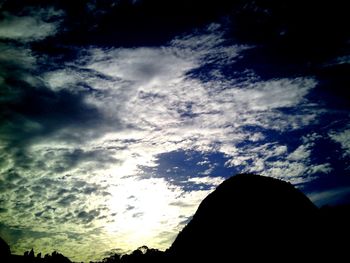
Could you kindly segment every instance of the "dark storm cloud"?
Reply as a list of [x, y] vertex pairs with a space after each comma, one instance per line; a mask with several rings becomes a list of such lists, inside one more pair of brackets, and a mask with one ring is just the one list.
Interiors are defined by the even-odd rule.
[[[98, 136], [98, 132], [91, 132], [98, 127], [102, 129], [107, 128], [102, 123], [104, 119], [103, 115], [93, 106], [87, 104], [84, 100], [89, 88], [86, 84], [86, 92], [72, 92], [65, 90], [53, 91], [43, 80], [41, 76], [47, 70], [53, 66], [54, 56], [49, 57], [35, 50], [34, 46], [47, 41], [48, 37], [58, 34], [64, 12], [53, 3], [43, 5], [34, 1], [5, 1], [0, 8], [0, 56], [0, 140], [6, 144], [1, 146], [16, 159], [18, 164], [24, 166], [33, 159], [26, 152], [26, 148], [37, 139], [52, 135], [64, 129], [62, 136], [65, 140], [80, 141], [87, 139], [91, 136]], [[80, 157], [85, 160], [89, 154], [79, 153], [78, 150], [66, 157], [70, 160], [70, 166], [74, 166]], [[114, 128], [116, 128], [118, 121], [114, 119]], [[60, 45], [57, 40], [56, 44]]]
[[135, 213], [131, 216], [134, 218], [140, 218], [145, 214], [141, 212], [137, 212], [139, 213]]
[[[65, 207], [71, 205], [71, 203], [87, 195], [87, 196], [93, 194], [100, 195], [104, 194], [105, 187], [96, 184], [92, 184], [82, 181], [75, 181], [73, 180], [68, 182], [64, 182], [59, 180], [52, 180], [45, 184], [43, 180], [38, 180], [37, 183], [41, 183], [41, 185], [35, 185], [30, 188], [35, 193], [35, 189], [40, 189], [41, 192], [45, 192], [47, 196], [49, 201], [54, 201], [59, 206]], [[45, 195], [40, 195], [43, 197]]]
[[11, 226], [0, 223], [0, 235], [10, 241], [14, 243], [18, 242], [21, 238], [25, 237], [29, 232], [30, 234], [30, 236], [37, 237], [37, 238], [44, 237], [48, 237], [50, 234], [44, 232], [36, 231], [32, 231], [31, 229], [25, 228], [20, 228], [17, 226]]
[[76, 195], [72, 194], [68, 194], [70, 195], [65, 196], [58, 201], [58, 205], [66, 207], [72, 205], [73, 202], [77, 200], [77, 199]]
[[[61, 150], [57, 149], [53, 152], [48, 151], [45, 155], [46, 158], [52, 158], [52, 159], [56, 158], [56, 162], [47, 166], [43, 164], [40, 168], [47, 168], [49, 167], [58, 173], [67, 172], [72, 169], [83, 163], [93, 163], [94, 167], [98, 167], [103, 168], [106, 164], [110, 164], [112, 163], [116, 164], [120, 162], [119, 160], [111, 156], [111, 152], [104, 150], [97, 150], [85, 151], [81, 149], [75, 149], [67, 150], [65, 149]], [[43, 162], [39, 159], [39, 163]]]
[[[0, 103], [0, 140], [4, 143], [0, 165], [3, 166], [10, 155], [18, 165], [24, 168], [31, 164], [43, 169], [48, 166], [43, 159], [34, 162], [36, 157], [27, 153], [26, 149], [36, 141], [49, 136], [63, 137], [65, 141], [80, 142], [103, 135], [103, 131], [110, 129], [103, 114], [95, 107], [84, 102], [86, 93], [75, 93], [65, 90], [54, 91], [47, 87], [45, 82], [36, 75], [41, 74], [37, 66], [38, 57], [33, 55], [31, 51], [21, 46], [0, 43], [0, 48], [2, 52], [0, 56], [0, 92], [1, 96]], [[93, 161], [102, 165], [109, 162], [117, 162], [117, 160], [100, 150], [86, 150], [76, 149], [63, 151], [61, 158], [62, 163], [56, 165], [56, 171], [61, 172], [72, 168], [81, 161], [86, 162]], [[118, 127], [118, 120], [114, 118], [113, 125], [114, 129]], [[46, 157], [50, 159], [50, 152], [46, 152]]]
[[89, 187], [89, 186], [84, 188], [82, 192], [85, 194], [89, 195], [95, 193], [99, 191], [100, 187], [97, 185], [93, 186]]
[[4, 174], [0, 181], [0, 191], [2, 191], [4, 192], [8, 190], [14, 189], [18, 187], [18, 185], [22, 185], [27, 183], [28, 182], [26, 178], [21, 177], [18, 173], [12, 170], [8, 170], [6, 174]]
[[[98, 121], [101, 117], [98, 111], [91, 106], [86, 105], [83, 101], [83, 97], [79, 95], [75, 95], [65, 91], [55, 92], [48, 89], [44, 86], [38, 86], [34, 87], [7, 76], [6, 81], [14, 84], [1, 88], [10, 90], [11, 94], [14, 90], [18, 95], [16, 100], [1, 104], [1, 118], [3, 122], [1, 133], [7, 140], [13, 143], [11, 146], [25, 144], [25, 141], [29, 141], [39, 136], [51, 134], [63, 127], [72, 126], [76, 127], [80, 126], [82, 130], [98, 124]], [[27, 122], [32, 123], [36, 126], [32, 128], [21, 126]], [[79, 140], [79, 136], [66, 134], [73, 140]], [[5, 97], [12, 95], [5, 91]]]
[[87, 212], [86, 211], [82, 211], [77, 214], [77, 217], [85, 223], [89, 223], [99, 216], [100, 215], [100, 211], [96, 210], [91, 210]]

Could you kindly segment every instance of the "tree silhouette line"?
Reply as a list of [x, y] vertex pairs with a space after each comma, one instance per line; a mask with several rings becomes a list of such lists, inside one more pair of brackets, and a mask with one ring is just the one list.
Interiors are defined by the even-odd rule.
[[[34, 248], [29, 251], [25, 251], [23, 255], [15, 255], [11, 254], [10, 248], [4, 240], [0, 236], [0, 262], [9, 263], [73, 263], [70, 259], [66, 257], [62, 254], [55, 251], [50, 254], [45, 254], [43, 257], [41, 252], [35, 255]], [[146, 246], [142, 246], [135, 250], [129, 254], [120, 254], [116, 253], [101, 260], [96, 262], [90, 261], [90, 263], [124, 263], [149, 262], [160, 263], [167, 259], [167, 255], [166, 252], [157, 249], [149, 248]]]

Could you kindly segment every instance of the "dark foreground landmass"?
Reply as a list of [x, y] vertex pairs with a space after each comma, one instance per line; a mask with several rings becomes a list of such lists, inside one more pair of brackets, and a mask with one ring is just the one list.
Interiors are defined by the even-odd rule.
[[[232, 177], [218, 186], [216, 190], [203, 200], [193, 218], [179, 234], [174, 242], [168, 250], [164, 252], [144, 246], [127, 255], [116, 254], [102, 260], [107, 263], [118, 262], [199, 262], [283, 262], [316, 261], [343, 262], [347, 261], [350, 231], [350, 206], [324, 207], [318, 208], [301, 192], [288, 183], [272, 178], [245, 174]], [[60, 253], [54, 252], [50, 255], [35, 255], [34, 251], [27, 252], [22, 256], [11, 254], [9, 246], [0, 238], [0, 262], [37, 263], [67, 263], [71, 261]]]

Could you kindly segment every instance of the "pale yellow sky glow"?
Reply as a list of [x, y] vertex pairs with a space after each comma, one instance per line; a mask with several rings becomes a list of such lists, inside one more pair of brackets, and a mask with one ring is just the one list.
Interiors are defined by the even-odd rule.
[[[208, 193], [208, 191], [197, 191], [194, 193], [186, 193], [178, 187], [172, 186], [163, 179], [144, 179], [126, 178], [121, 180], [121, 183], [109, 189], [112, 195], [107, 203], [111, 213], [116, 213], [115, 222], [111, 223], [105, 227], [107, 232], [112, 236], [118, 236], [118, 240], [122, 240], [126, 245], [123, 249], [129, 249], [136, 248], [144, 244], [162, 249], [167, 249], [168, 243], [159, 236], [160, 233], [172, 230], [175, 238], [176, 232], [173, 230], [177, 230], [182, 227], [179, 223], [179, 216], [190, 217], [194, 212], [197, 205]], [[176, 201], [181, 202], [192, 204], [184, 207], [179, 207], [172, 204]]]

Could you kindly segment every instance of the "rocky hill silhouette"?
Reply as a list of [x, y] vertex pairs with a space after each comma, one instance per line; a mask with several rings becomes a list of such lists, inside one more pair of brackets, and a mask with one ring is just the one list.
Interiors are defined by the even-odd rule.
[[9, 246], [0, 236], [0, 258], [1, 262], [5, 261], [5, 262], [9, 261], [11, 255], [11, 251]]
[[169, 250], [169, 253], [178, 259], [190, 258], [199, 260], [216, 259], [236, 259], [240, 262], [260, 261], [264, 262], [284, 260], [288, 254], [288, 259], [296, 250], [307, 256], [310, 249], [310, 237], [315, 236], [316, 231], [315, 226], [318, 216], [318, 208], [301, 192], [288, 183], [276, 179], [254, 175], [237, 175], [225, 181], [212, 193], [203, 200], [193, 218], [179, 234]]
[[[120, 255], [116, 254], [101, 261], [106, 263], [125, 262], [201, 262], [291, 262], [324, 260], [332, 262], [343, 262], [348, 250], [350, 231], [350, 206], [318, 208], [301, 192], [290, 184], [280, 180], [256, 175], [243, 174], [231, 177], [225, 181], [203, 200], [192, 219], [179, 234], [169, 249], [164, 252], [146, 247], [142, 247], [127, 255]], [[10, 250], [5, 241], [1, 240], [1, 262], [70, 262], [68, 258], [56, 252], [43, 258], [34, 257], [34, 252], [28, 252], [23, 256], [10, 255]]]

